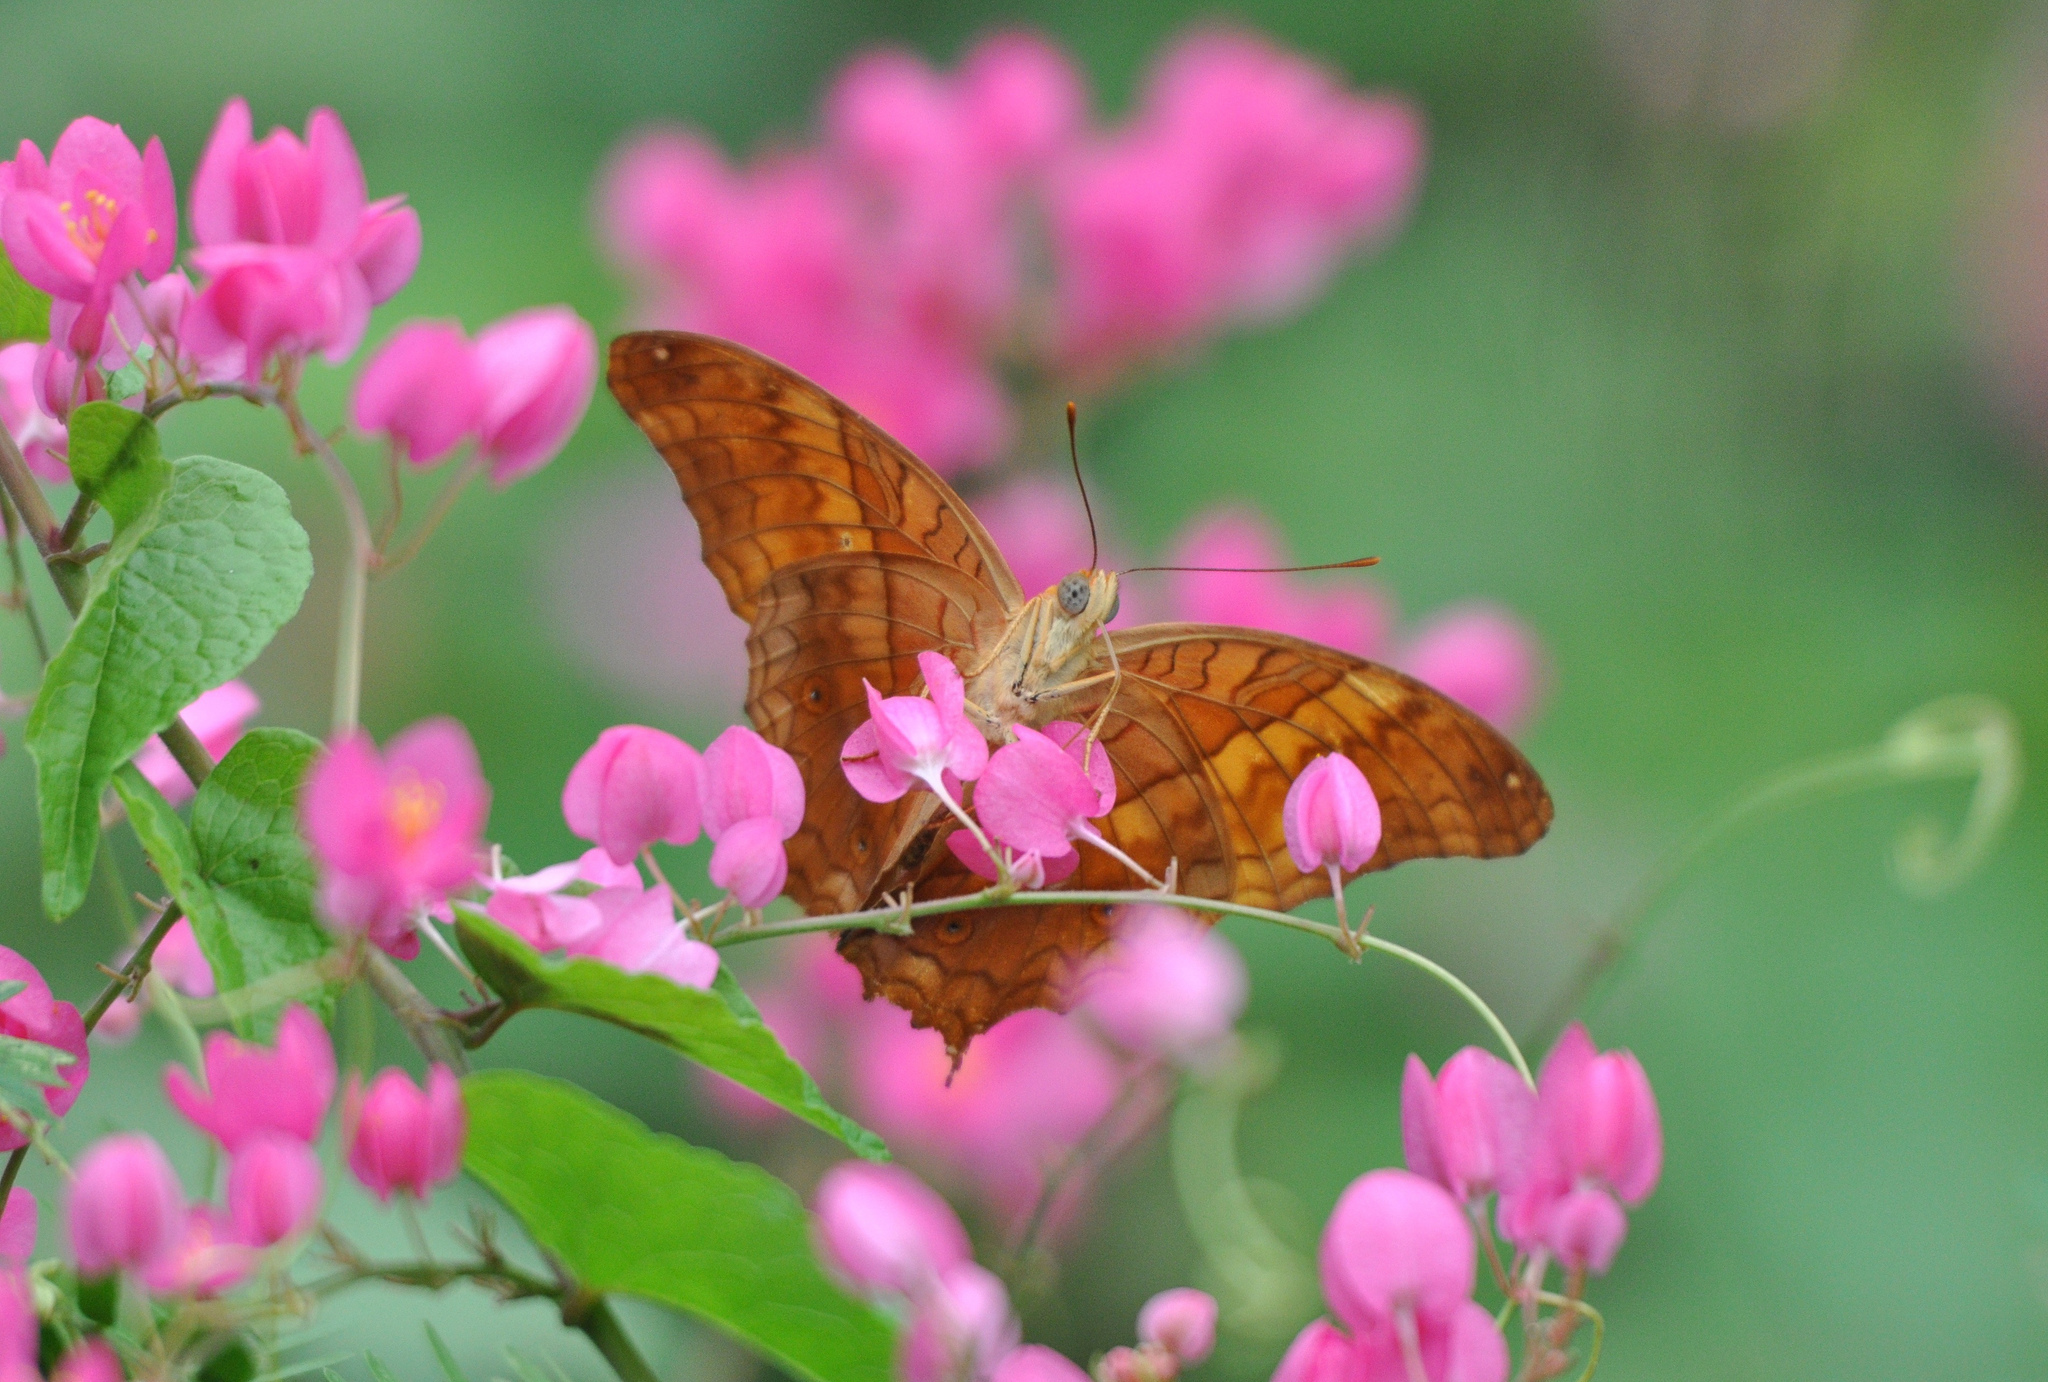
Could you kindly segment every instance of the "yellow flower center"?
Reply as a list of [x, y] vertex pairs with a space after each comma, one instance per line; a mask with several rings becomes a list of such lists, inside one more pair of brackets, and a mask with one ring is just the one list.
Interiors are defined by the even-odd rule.
[[59, 203], [59, 212], [63, 217], [68, 239], [89, 258], [97, 262], [103, 249], [107, 235], [120, 208], [118, 200], [103, 190], [93, 188], [85, 191], [80, 199], [82, 207], [74, 210], [74, 202], [67, 200]]
[[441, 819], [445, 806], [445, 791], [440, 783], [425, 781], [408, 772], [390, 789], [387, 808], [388, 818], [397, 834], [402, 847], [409, 848], [433, 830]]

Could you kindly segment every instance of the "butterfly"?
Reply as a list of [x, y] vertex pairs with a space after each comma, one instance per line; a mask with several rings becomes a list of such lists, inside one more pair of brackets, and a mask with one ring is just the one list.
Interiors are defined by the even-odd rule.
[[[789, 845], [789, 895], [811, 915], [867, 909], [910, 887], [919, 900], [960, 895], [986, 886], [940, 844], [952, 827], [929, 791], [876, 805], [854, 792], [839, 766], [842, 743], [869, 715], [864, 681], [886, 696], [920, 693], [919, 652], [941, 651], [964, 675], [969, 703], [993, 744], [1014, 724], [1090, 723], [1114, 772], [1118, 802], [1097, 829], [1154, 875], [1174, 865], [1181, 894], [1285, 910], [1330, 891], [1326, 875], [1296, 870], [1284, 844], [1281, 810], [1293, 778], [1318, 755], [1341, 752], [1362, 768], [1380, 803], [1384, 835], [1366, 871], [1420, 857], [1518, 855], [1546, 833], [1554, 808], [1538, 775], [1507, 739], [1467, 709], [1393, 669], [1299, 639], [1250, 629], [1177, 622], [1106, 631], [1119, 603], [1117, 572], [1077, 571], [1047, 591], [1027, 595], [971, 509], [940, 477], [857, 412], [790, 370], [731, 342], [685, 333], [639, 332], [611, 343], [610, 390], [667, 461], [701, 530], [703, 558], [749, 631], [748, 715], [759, 733], [794, 756], [807, 790], [806, 818]], [[912, 934], [843, 931], [838, 950], [860, 970], [867, 997], [884, 996], [942, 1035], [956, 1059], [971, 1038], [1016, 1010], [1067, 1006], [1085, 961], [1110, 939], [1108, 909], [1078, 904], [1003, 907], [916, 919]], [[1080, 868], [1062, 887], [1103, 890], [1137, 887], [1125, 865], [1085, 847]]]

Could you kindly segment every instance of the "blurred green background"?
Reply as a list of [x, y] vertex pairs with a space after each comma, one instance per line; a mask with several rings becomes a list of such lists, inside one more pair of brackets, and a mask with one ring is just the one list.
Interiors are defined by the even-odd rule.
[[[1419, 864], [1354, 888], [1381, 932], [1450, 963], [1520, 1027], [1532, 1025], [1602, 919], [1696, 819], [1774, 768], [1868, 742], [1931, 696], [1983, 691], [2012, 707], [2031, 746], [2048, 740], [2048, 13], [2039, 6], [1842, 0], [1300, 1], [1200, 10], [1240, 19], [1372, 86], [1407, 93], [1429, 120], [1429, 165], [1412, 224], [1293, 323], [1240, 336], [1084, 416], [1089, 465], [1134, 546], [1156, 551], [1193, 512], [1232, 497], [1267, 507], [1306, 560], [1372, 550], [1408, 612], [1483, 594], [1520, 610], [1548, 648], [1552, 691], [1524, 745], [1556, 793], [1556, 830], [1529, 858], [1501, 865]], [[2048, 1365], [2048, 809], [2028, 793], [1988, 865], [1940, 899], [1911, 898], [1886, 873], [1894, 836], [1918, 815], [1960, 819], [1966, 788], [1926, 784], [1817, 804], [1732, 841], [1673, 899], [1593, 1034], [1638, 1051], [1661, 1096], [1667, 1172], [1595, 1300], [1611, 1323], [1603, 1379], [2038, 1378]], [[183, 187], [222, 100], [245, 93], [262, 129], [332, 103], [354, 132], [374, 194], [409, 193], [426, 227], [417, 279], [381, 316], [456, 315], [472, 328], [519, 305], [566, 299], [608, 331], [627, 302], [589, 232], [592, 177], [621, 134], [656, 117], [697, 123], [736, 149], [806, 132], [822, 82], [859, 45], [895, 39], [943, 62], [993, 23], [1028, 22], [1071, 46], [1112, 111], [1189, 11], [1154, 3], [575, 5], [359, 1], [351, 5], [6, 5], [0, 136], [48, 141], [79, 112], [163, 135]], [[636, 717], [702, 737], [725, 716], [581, 657], [576, 620], [631, 620], [631, 610], [564, 610], [577, 545], [641, 543], [648, 578], [695, 578], [689, 531], [627, 522], [669, 484], [630, 426], [601, 398], [568, 454], [506, 493], [470, 495], [416, 566], [373, 590], [366, 723], [382, 736], [429, 712], [469, 724], [497, 793], [491, 830], [522, 861], [568, 853], [555, 795], [572, 758], [607, 724]], [[1397, 1087], [1406, 1051], [1436, 1061], [1482, 1033], [1445, 992], [1386, 962], [1351, 968], [1300, 937], [1232, 926], [1255, 974], [1247, 1027], [1274, 1035], [1286, 1063], [1244, 1116], [1244, 1170], [1285, 1190], [1310, 1235], [1345, 1182], [1399, 1158]], [[1193, 1254], [1156, 1147], [1119, 1176], [1054, 1298], [1032, 1311], [1026, 1332], [1080, 1357], [1127, 1339], [1138, 1303], [1187, 1277]], [[220, 404], [173, 415], [167, 444], [261, 464], [286, 483], [326, 565], [300, 618], [251, 673], [269, 722], [324, 727], [339, 525], [272, 418]], [[376, 1347], [405, 1377], [427, 1375], [415, 1319], [440, 1319], [480, 1377], [509, 1340], [594, 1376], [602, 1364], [541, 1307], [365, 1294], [321, 1316], [322, 1353]], [[573, 1076], [660, 1126], [719, 1143], [718, 1122], [653, 1048], [582, 1024], [528, 1016], [490, 1054]], [[116, 933], [97, 905], [56, 931], [36, 913], [30, 763], [18, 747], [0, 761], [0, 938], [46, 965], [61, 995], [87, 995]], [[156, 1128], [195, 1174], [198, 1144], [165, 1117], [152, 1073], [171, 1050], [155, 1030], [105, 1062], [62, 1139], [74, 1148], [118, 1121]], [[745, 1358], [652, 1314], [637, 1316], [669, 1377], [747, 1376]], [[1238, 1338], [1199, 1376], [1265, 1378], [1281, 1342]], [[311, 412], [339, 423], [345, 374], [315, 369]], [[0, 677], [18, 690], [30, 659], [13, 625], [0, 632]], [[396, 1248], [390, 1220], [356, 1204], [346, 1218]]]

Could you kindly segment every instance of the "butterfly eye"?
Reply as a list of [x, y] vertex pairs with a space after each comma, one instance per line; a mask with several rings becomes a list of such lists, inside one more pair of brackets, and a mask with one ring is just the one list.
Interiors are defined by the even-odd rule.
[[1091, 586], [1086, 576], [1077, 573], [1064, 578], [1058, 587], [1057, 596], [1060, 606], [1069, 616], [1078, 617], [1086, 610], [1091, 596]]

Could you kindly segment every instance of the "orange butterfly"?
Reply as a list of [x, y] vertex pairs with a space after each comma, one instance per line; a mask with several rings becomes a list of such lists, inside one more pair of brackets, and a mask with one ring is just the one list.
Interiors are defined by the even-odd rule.
[[[951, 827], [930, 792], [872, 804], [851, 789], [838, 762], [843, 741], [868, 715], [863, 679], [887, 697], [921, 690], [916, 654], [936, 649], [956, 662], [989, 739], [1000, 743], [1008, 725], [1075, 720], [1097, 725], [1119, 792], [1101, 834], [1155, 875], [1175, 861], [1183, 894], [1284, 910], [1330, 890], [1326, 876], [1297, 871], [1285, 848], [1280, 811], [1293, 777], [1316, 756], [1340, 751], [1362, 768], [1380, 802], [1384, 835], [1367, 871], [1419, 857], [1516, 855], [1542, 838], [1554, 814], [1547, 792], [1520, 752], [1477, 716], [1397, 671], [1301, 640], [1251, 629], [1176, 623], [1105, 632], [1119, 602], [1117, 572], [1085, 570], [1028, 599], [974, 514], [941, 478], [852, 409], [787, 369], [730, 342], [682, 333], [639, 332], [611, 343], [610, 389], [667, 460], [702, 531], [703, 557], [750, 631], [748, 713], [758, 731], [794, 756], [808, 790], [804, 826], [789, 842], [789, 894], [811, 914], [867, 909], [912, 883], [920, 900], [958, 895], [986, 886], [936, 842]], [[844, 932], [838, 948], [861, 971], [868, 997], [882, 994], [940, 1033], [956, 1056], [974, 1035], [1027, 1006], [1063, 1007], [1081, 964], [1110, 934], [1104, 907], [1018, 906], [917, 919], [912, 935]], [[1067, 888], [1107, 890], [1134, 886], [1125, 866], [1086, 848]]]

